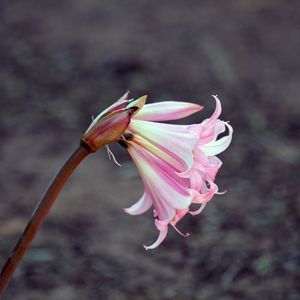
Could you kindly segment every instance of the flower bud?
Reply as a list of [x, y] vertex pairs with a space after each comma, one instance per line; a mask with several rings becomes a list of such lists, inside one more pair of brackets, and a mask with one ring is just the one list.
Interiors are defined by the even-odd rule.
[[107, 114], [99, 119], [95, 119], [81, 139], [81, 145], [88, 149], [90, 152], [94, 152], [100, 148], [105, 145], [110, 144], [118, 140], [127, 128], [130, 122], [132, 114], [139, 108], [134, 106], [134, 107], [116, 110], [112, 112]]

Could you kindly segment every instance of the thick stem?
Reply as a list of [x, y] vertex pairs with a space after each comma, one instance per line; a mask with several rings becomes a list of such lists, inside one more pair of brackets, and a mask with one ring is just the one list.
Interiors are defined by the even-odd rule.
[[90, 152], [82, 146], [79, 146], [72, 154], [55, 176], [46, 191], [39, 203], [37, 205], [23, 233], [19, 239], [11, 255], [8, 259], [2, 270], [0, 277], [0, 298], [5, 290], [14, 272], [37, 232], [43, 223], [57, 197], [65, 184], [73, 172], [79, 164]]

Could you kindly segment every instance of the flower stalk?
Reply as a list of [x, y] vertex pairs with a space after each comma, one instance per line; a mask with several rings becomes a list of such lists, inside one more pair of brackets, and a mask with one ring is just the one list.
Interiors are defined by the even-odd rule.
[[40, 201], [37, 205], [25, 229], [11, 254], [3, 268], [0, 277], [0, 297], [4, 292], [21, 260], [44, 221], [54, 203], [63, 187], [79, 164], [90, 152], [86, 148], [79, 146], [72, 154], [55, 176]]

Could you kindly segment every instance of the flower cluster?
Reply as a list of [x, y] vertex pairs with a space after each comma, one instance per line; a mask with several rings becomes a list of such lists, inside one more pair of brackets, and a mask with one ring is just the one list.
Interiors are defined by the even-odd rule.
[[[136, 100], [128, 99], [128, 92], [123, 97], [99, 115], [90, 127], [96, 128], [103, 118], [115, 114], [125, 117], [119, 119], [123, 127], [114, 139], [127, 149], [135, 164], [144, 184], [144, 194], [135, 204], [124, 210], [134, 216], [143, 213], [153, 206], [155, 224], [160, 233], [157, 239], [151, 246], [145, 246], [146, 249], [153, 249], [160, 245], [167, 235], [169, 224], [185, 237], [189, 234], [182, 234], [175, 225], [187, 214], [196, 215], [200, 213], [206, 205], [218, 191], [218, 186], [214, 183], [217, 172], [223, 163], [216, 156], [228, 147], [232, 138], [232, 127], [226, 122], [220, 120], [221, 104], [217, 96], [213, 96], [217, 105], [212, 116], [199, 124], [185, 125], [178, 125], [162, 123], [160, 121], [168, 121], [186, 117], [203, 109], [200, 105], [184, 102], [165, 101], [152, 104], [146, 104], [146, 95]], [[89, 142], [90, 129], [83, 138], [85, 143]], [[191, 204], [200, 205], [195, 211], [190, 209]], [[224, 137], [217, 138], [222, 132]]]

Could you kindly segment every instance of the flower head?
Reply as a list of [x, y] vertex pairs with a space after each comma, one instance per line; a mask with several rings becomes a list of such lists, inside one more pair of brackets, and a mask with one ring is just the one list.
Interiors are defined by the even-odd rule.
[[[218, 193], [218, 188], [214, 181], [217, 173], [222, 164], [220, 159], [215, 156], [224, 151], [231, 142], [233, 130], [229, 124], [219, 119], [221, 112], [221, 104], [217, 96], [213, 96], [216, 103], [215, 111], [211, 117], [198, 124], [186, 125], [177, 125], [162, 123], [160, 122], [178, 119], [186, 117], [203, 109], [200, 105], [191, 103], [168, 101], [151, 104], [145, 104], [146, 96], [140, 98], [136, 100], [127, 100], [127, 93], [94, 120], [84, 137], [84, 141], [89, 139], [94, 141], [100, 140], [99, 144], [104, 142], [100, 135], [112, 124], [118, 129], [110, 129], [115, 133], [112, 140], [116, 140], [127, 149], [135, 164], [144, 184], [144, 193], [140, 199], [130, 207], [125, 209], [128, 214], [135, 215], [142, 214], [153, 206], [153, 210], [156, 226], [159, 231], [159, 235], [156, 241], [150, 246], [145, 246], [146, 249], [154, 249], [165, 239], [170, 225], [184, 236], [188, 235], [180, 232], [175, 225], [187, 214], [195, 215], [199, 214], [214, 195]], [[190, 207], [193, 203], [199, 205], [198, 209], [191, 211]], [[219, 135], [227, 129], [227, 133], [223, 137], [218, 139]], [[104, 123], [107, 127], [103, 128]]]

